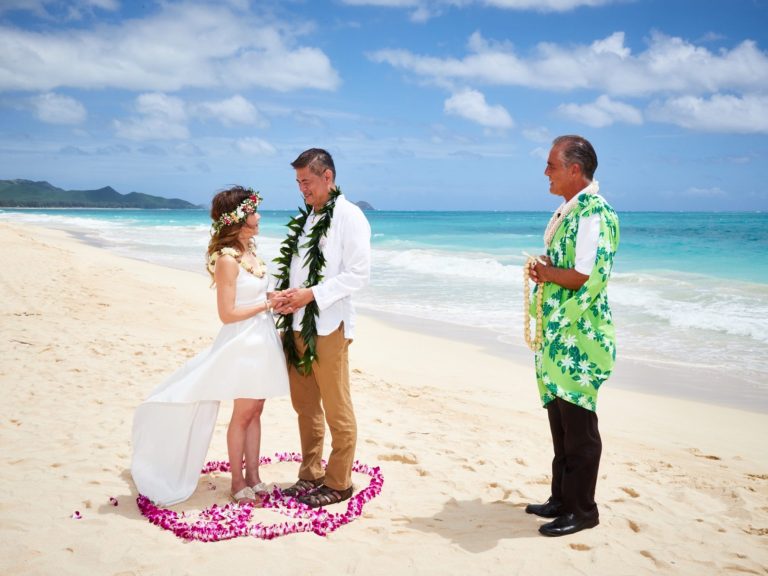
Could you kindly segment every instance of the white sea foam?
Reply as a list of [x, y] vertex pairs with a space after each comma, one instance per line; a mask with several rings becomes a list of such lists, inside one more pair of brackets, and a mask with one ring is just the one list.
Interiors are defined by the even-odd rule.
[[[768, 376], [768, 286], [666, 270], [614, 273], [608, 290], [616, 324], [619, 355], [636, 360], [680, 366], [706, 367], [727, 375], [736, 375], [764, 387]], [[521, 328], [526, 317], [522, 309], [522, 266], [524, 259], [520, 249], [505, 251], [493, 248], [475, 251], [432, 247], [411, 237], [400, 238], [389, 234], [384, 242], [374, 243], [371, 285], [355, 297], [360, 308], [490, 330], [502, 341], [522, 346]], [[62, 210], [61, 214], [0, 211], [0, 221], [26, 222], [66, 229], [124, 255], [201, 273], [208, 232], [207, 220], [176, 226], [168, 222], [146, 223], [139, 216], [117, 221], [104, 218], [75, 215]], [[274, 273], [273, 259], [277, 254], [284, 229], [267, 220], [258, 239], [259, 251]]]
[[689, 330], [701, 338], [707, 331], [747, 337], [759, 343], [768, 344], [768, 287], [740, 282], [728, 282], [707, 277], [679, 276], [656, 276], [648, 274], [625, 274], [614, 277], [610, 290], [610, 297], [613, 304], [622, 307], [629, 314], [647, 314], [672, 327]]
[[471, 279], [477, 282], [507, 283], [514, 282], [519, 283], [522, 267], [503, 264], [493, 257], [484, 254], [452, 253], [443, 251], [418, 249], [411, 249], [402, 251], [386, 250], [379, 250], [375, 251], [374, 257], [380, 265], [391, 267], [393, 273], [415, 274], [433, 276], [437, 279], [449, 280], [459, 278]]

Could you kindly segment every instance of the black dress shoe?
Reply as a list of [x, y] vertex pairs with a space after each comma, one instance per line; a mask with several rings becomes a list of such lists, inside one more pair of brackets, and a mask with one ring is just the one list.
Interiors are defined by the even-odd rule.
[[570, 513], [558, 517], [554, 521], [544, 524], [539, 527], [539, 532], [546, 536], [562, 536], [575, 533], [585, 529], [592, 528], [599, 524], [599, 515], [582, 516], [580, 517]]
[[562, 504], [558, 499], [550, 498], [543, 504], [528, 504], [525, 509], [526, 513], [531, 514], [546, 518], [556, 518], [562, 515], [564, 512]]

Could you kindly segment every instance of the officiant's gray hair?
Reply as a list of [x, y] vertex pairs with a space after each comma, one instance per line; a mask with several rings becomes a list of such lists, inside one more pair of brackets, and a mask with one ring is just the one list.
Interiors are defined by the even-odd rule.
[[321, 176], [326, 169], [330, 169], [332, 171], [334, 182], [336, 177], [336, 171], [333, 159], [330, 153], [323, 149], [317, 148], [311, 148], [301, 153], [290, 165], [295, 169], [299, 169], [309, 167], [312, 173]]
[[554, 139], [553, 143], [553, 147], [563, 143], [563, 147], [561, 152], [565, 167], [575, 163], [579, 165], [582, 173], [588, 180], [592, 180], [598, 165], [597, 155], [591, 143], [586, 139], [577, 135], [563, 135]]

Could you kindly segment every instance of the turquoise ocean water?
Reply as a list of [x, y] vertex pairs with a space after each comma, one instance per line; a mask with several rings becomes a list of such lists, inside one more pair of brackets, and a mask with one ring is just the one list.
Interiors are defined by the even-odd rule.
[[[669, 370], [696, 378], [684, 395], [696, 396], [698, 389], [706, 401], [721, 398], [728, 404], [768, 411], [768, 213], [621, 213], [621, 242], [609, 294], [617, 329], [619, 360]], [[407, 321], [435, 320], [450, 324], [454, 334], [468, 327], [492, 337], [495, 342], [519, 356], [523, 351], [522, 270], [523, 252], [542, 253], [542, 234], [550, 214], [542, 212], [376, 212], [366, 213], [372, 227], [373, 266], [371, 285], [357, 297], [358, 309]], [[0, 222], [22, 222], [67, 230], [78, 237], [122, 255], [202, 273], [210, 220], [205, 210], [2, 210]], [[263, 211], [258, 249], [267, 262], [276, 256], [291, 211]]]

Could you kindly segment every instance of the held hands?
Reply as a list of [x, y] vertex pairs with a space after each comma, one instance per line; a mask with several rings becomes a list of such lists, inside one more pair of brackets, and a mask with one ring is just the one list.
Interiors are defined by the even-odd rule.
[[311, 289], [305, 288], [293, 288], [282, 291], [270, 293], [270, 299], [274, 312], [284, 315], [293, 313], [307, 305], [314, 299], [314, 295]]

